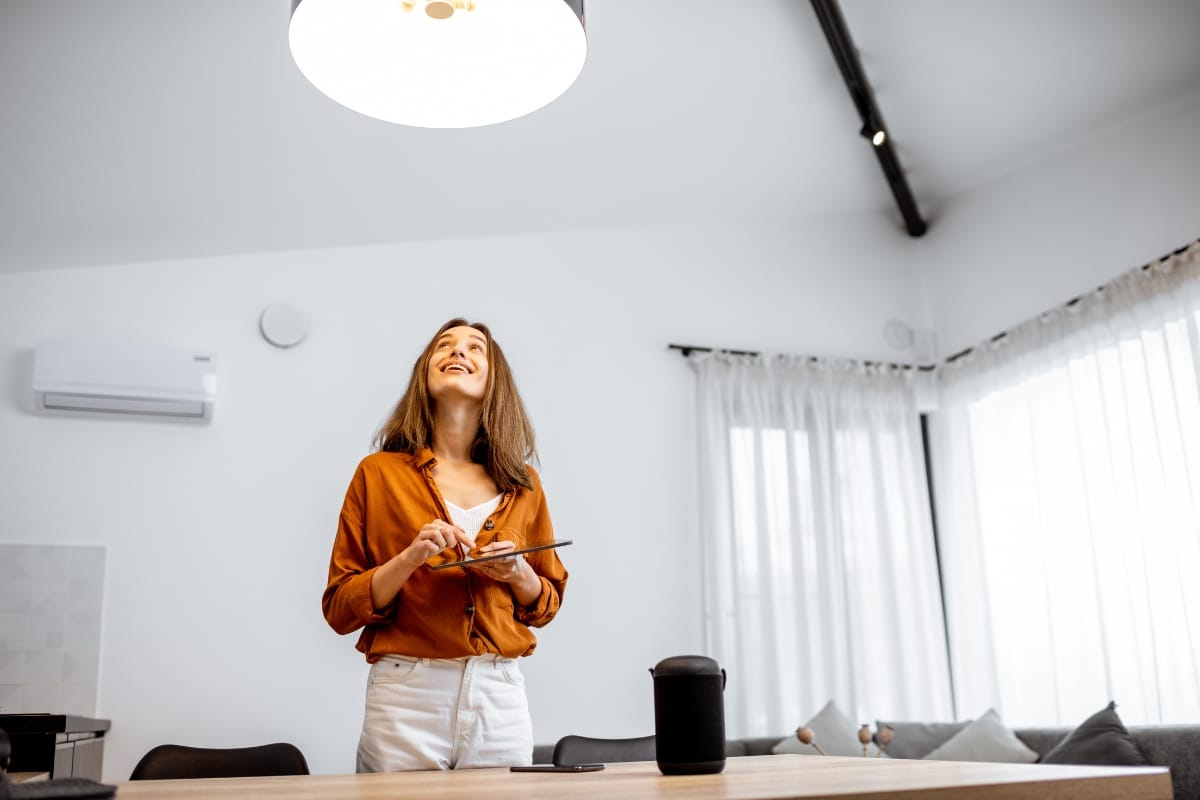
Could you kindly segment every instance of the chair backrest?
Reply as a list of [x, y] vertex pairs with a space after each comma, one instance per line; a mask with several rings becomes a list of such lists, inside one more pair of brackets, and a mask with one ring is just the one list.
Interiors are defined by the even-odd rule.
[[167, 744], [156, 746], [144, 755], [133, 770], [129, 780], [143, 780], [284, 775], [308, 775], [310, 770], [300, 750], [292, 744], [281, 742], [242, 748], [204, 748]]
[[569, 735], [562, 738], [556, 743], [552, 759], [555, 765], [575, 765], [589, 763], [606, 763], [655, 760], [656, 756], [655, 735], [625, 739], [604, 739], [573, 735]]

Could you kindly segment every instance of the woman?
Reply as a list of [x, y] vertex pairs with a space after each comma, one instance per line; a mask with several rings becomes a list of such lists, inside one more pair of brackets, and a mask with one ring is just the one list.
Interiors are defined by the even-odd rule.
[[357, 644], [371, 666], [356, 768], [361, 772], [501, 766], [531, 763], [533, 737], [523, 679], [515, 658], [532, 654], [537, 642], [530, 628], [547, 624], [559, 609], [568, 574], [553, 549], [440, 570], [430, 568], [470, 556], [494, 555], [553, 541], [553, 529], [538, 474], [525, 462], [534, 456], [534, 435], [506, 360], [486, 325], [454, 318], [441, 327], [414, 365], [408, 388], [376, 438], [377, 451], [360, 462], [347, 490], [332, 554], [322, 609], [330, 626], [341, 635], [362, 628]]

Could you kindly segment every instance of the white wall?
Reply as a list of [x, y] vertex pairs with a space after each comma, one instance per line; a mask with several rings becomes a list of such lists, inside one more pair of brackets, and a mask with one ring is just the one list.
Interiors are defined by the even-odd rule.
[[1200, 237], [1200, 97], [1196, 95], [1069, 146], [998, 179], [949, 199], [933, 217], [928, 235], [921, 242], [932, 314], [943, 358], [975, 344]]
[[[891, 318], [926, 327], [914, 243], [884, 217], [749, 224], [717, 224], [472, 240], [0, 275], [0, 542], [103, 544], [108, 551], [97, 714], [114, 720], [106, 749], [105, 778], [123, 780], [141, 753], [161, 742], [233, 747], [283, 739], [300, 745], [315, 772], [352, 771], [366, 666], [350, 638], [329, 631], [318, 606], [338, 510], [352, 470], [400, 392], [421, 346], [440, 323], [456, 314], [489, 322], [510, 359], [538, 431], [543, 473], [558, 534], [577, 543], [562, 554], [571, 574], [561, 616], [541, 633], [540, 649], [525, 662], [537, 742], [550, 742], [567, 733], [633, 737], [653, 729], [651, 668], [661, 657], [701, 651], [691, 373], [669, 342], [893, 360], [881, 336]], [[214, 349], [219, 355], [219, 398], [214, 422], [206, 427], [133, 419], [75, 419], [34, 415], [30, 402], [31, 350], [39, 337], [104, 336]], [[274, 350], [256, 333], [257, 316], [268, 303], [298, 304], [314, 321], [310, 339], [294, 350]]]

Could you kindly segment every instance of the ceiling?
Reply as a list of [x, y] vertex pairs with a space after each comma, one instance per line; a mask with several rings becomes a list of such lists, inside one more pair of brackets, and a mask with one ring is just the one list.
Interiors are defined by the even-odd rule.
[[[487, 128], [442, 131], [399, 127], [357, 115], [322, 96], [295, 69], [286, 46], [290, 0], [0, 0], [0, 272], [425, 239], [756, 217], [803, 218], [829, 214], [874, 213], [900, 228], [900, 217], [808, 0], [586, 0], [589, 53], [581, 78], [561, 99], [527, 117]], [[935, 233], [937, 211], [959, 194], [1165, 104], [1200, 92], [1200, 2], [1190, 0], [841, 0], [842, 10], [909, 183]]]

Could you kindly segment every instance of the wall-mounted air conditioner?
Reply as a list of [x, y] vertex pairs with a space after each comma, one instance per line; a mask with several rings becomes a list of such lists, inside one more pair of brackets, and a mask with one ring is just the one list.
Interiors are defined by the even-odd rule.
[[61, 340], [42, 340], [36, 346], [33, 375], [34, 404], [37, 410], [156, 416], [207, 421], [211, 419], [216, 393], [216, 358], [214, 354], [154, 345]]

